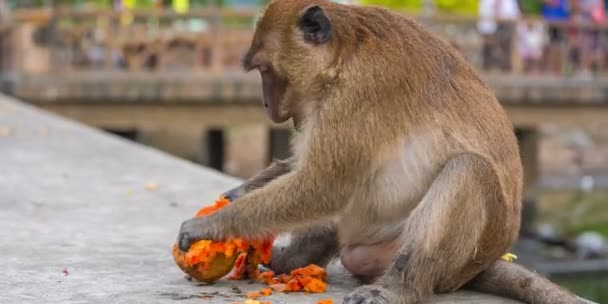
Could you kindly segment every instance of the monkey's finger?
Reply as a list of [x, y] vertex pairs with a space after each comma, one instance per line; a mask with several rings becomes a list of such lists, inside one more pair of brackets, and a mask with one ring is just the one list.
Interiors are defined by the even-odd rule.
[[237, 199], [237, 198], [241, 196], [240, 191], [237, 189], [232, 189], [234, 190], [230, 190], [222, 194], [222, 196], [232, 202], [233, 201]]
[[178, 246], [181, 251], [186, 252], [188, 251], [190, 247], [194, 240], [190, 233], [186, 232], [180, 232], [179, 236], [178, 237]]

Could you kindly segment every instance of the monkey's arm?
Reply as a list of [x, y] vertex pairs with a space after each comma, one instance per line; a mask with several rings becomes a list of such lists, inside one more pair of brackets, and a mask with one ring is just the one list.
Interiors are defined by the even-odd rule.
[[256, 175], [247, 180], [242, 184], [236, 187], [225, 192], [223, 196], [232, 201], [253, 190], [260, 188], [264, 186], [274, 179], [287, 173], [291, 171], [291, 166], [295, 159], [293, 156], [289, 158], [284, 160], [278, 160], [274, 162], [268, 167], [260, 172]]
[[[308, 144], [307, 156], [296, 169], [273, 180], [263, 187], [253, 190], [219, 211], [209, 216], [190, 219], [183, 223], [178, 238], [180, 249], [187, 250], [192, 242], [202, 239], [220, 240], [232, 237], [258, 238], [294, 229], [309, 223], [326, 221], [343, 209], [361, 180], [355, 172], [367, 172], [365, 166], [370, 164], [369, 149], [364, 148], [369, 142], [361, 139], [352, 132], [342, 137], [334, 130], [332, 134], [311, 134], [313, 139]], [[348, 125], [343, 129], [348, 131]]]
[[312, 181], [301, 171], [292, 171], [272, 181], [264, 187], [255, 190], [243, 196], [219, 211], [209, 216], [193, 218], [183, 223], [178, 238], [180, 249], [186, 251], [194, 241], [202, 239], [220, 240], [232, 237], [239, 237], [258, 238], [288, 230], [316, 220], [322, 220], [329, 217], [339, 211], [343, 206], [346, 200], [336, 198], [327, 187], [331, 182], [326, 180]]

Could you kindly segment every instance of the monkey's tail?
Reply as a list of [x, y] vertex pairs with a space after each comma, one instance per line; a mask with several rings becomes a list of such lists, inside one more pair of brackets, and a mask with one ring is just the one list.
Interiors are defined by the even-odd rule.
[[594, 303], [578, 297], [548, 280], [540, 275], [520, 265], [502, 260], [499, 260], [467, 284], [467, 288], [483, 292], [511, 298], [530, 304], [591, 304]]

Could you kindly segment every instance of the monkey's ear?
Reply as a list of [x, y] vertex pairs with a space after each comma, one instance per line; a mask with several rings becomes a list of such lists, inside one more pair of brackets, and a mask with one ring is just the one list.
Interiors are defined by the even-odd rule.
[[316, 44], [322, 44], [327, 42], [331, 38], [332, 30], [332, 24], [329, 18], [325, 14], [321, 7], [314, 5], [305, 9], [301, 14], [298, 22], [298, 26], [304, 36], [305, 41]]

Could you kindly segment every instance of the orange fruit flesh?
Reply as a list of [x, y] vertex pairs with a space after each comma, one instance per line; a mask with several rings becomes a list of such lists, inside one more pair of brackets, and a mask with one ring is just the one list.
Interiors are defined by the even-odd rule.
[[[247, 241], [241, 238], [234, 238], [223, 241], [217, 241], [201, 240], [193, 243], [188, 251], [184, 253], [178, 249], [177, 244], [173, 245], [173, 254], [174, 260], [180, 269], [190, 276], [200, 281], [207, 282], [213, 282], [227, 275], [233, 268], [239, 254], [248, 252], [250, 248], [254, 249], [250, 251], [253, 256], [246, 261], [249, 263], [256, 263], [255, 267], [257, 270], [257, 263], [268, 263], [270, 259], [273, 239], [257, 241]], [[210, 215], [231, 203], [225, 198], [221, 197], [212, 205], [201, 208], [196, 214], [195, 217]]]
[[258, 279], [266, 284], [275, 291], [280, 292], [292, 292], [303, 291], [311, 293], [322, 293], [326, 291], [327, 286], [326, 282], [327, 274], [323, 268], [313, 264], [293, 270], [289, 275], [285, 274], [277, 276], [271, 271], [264, 272], [259, 275]]
[[200, 281], [210, 283], [220, 279], [228, 274], [231, 270], [238, 255], [234, 255], [231, 257], [227, 257], [223, 254], [217, 254], [210, 262], [190, 264], [185, 263], [185, 255], [178, 249], [176, 243], [173, 247], [173, 253], [174, 259], [179, 268], [191, 277]]

